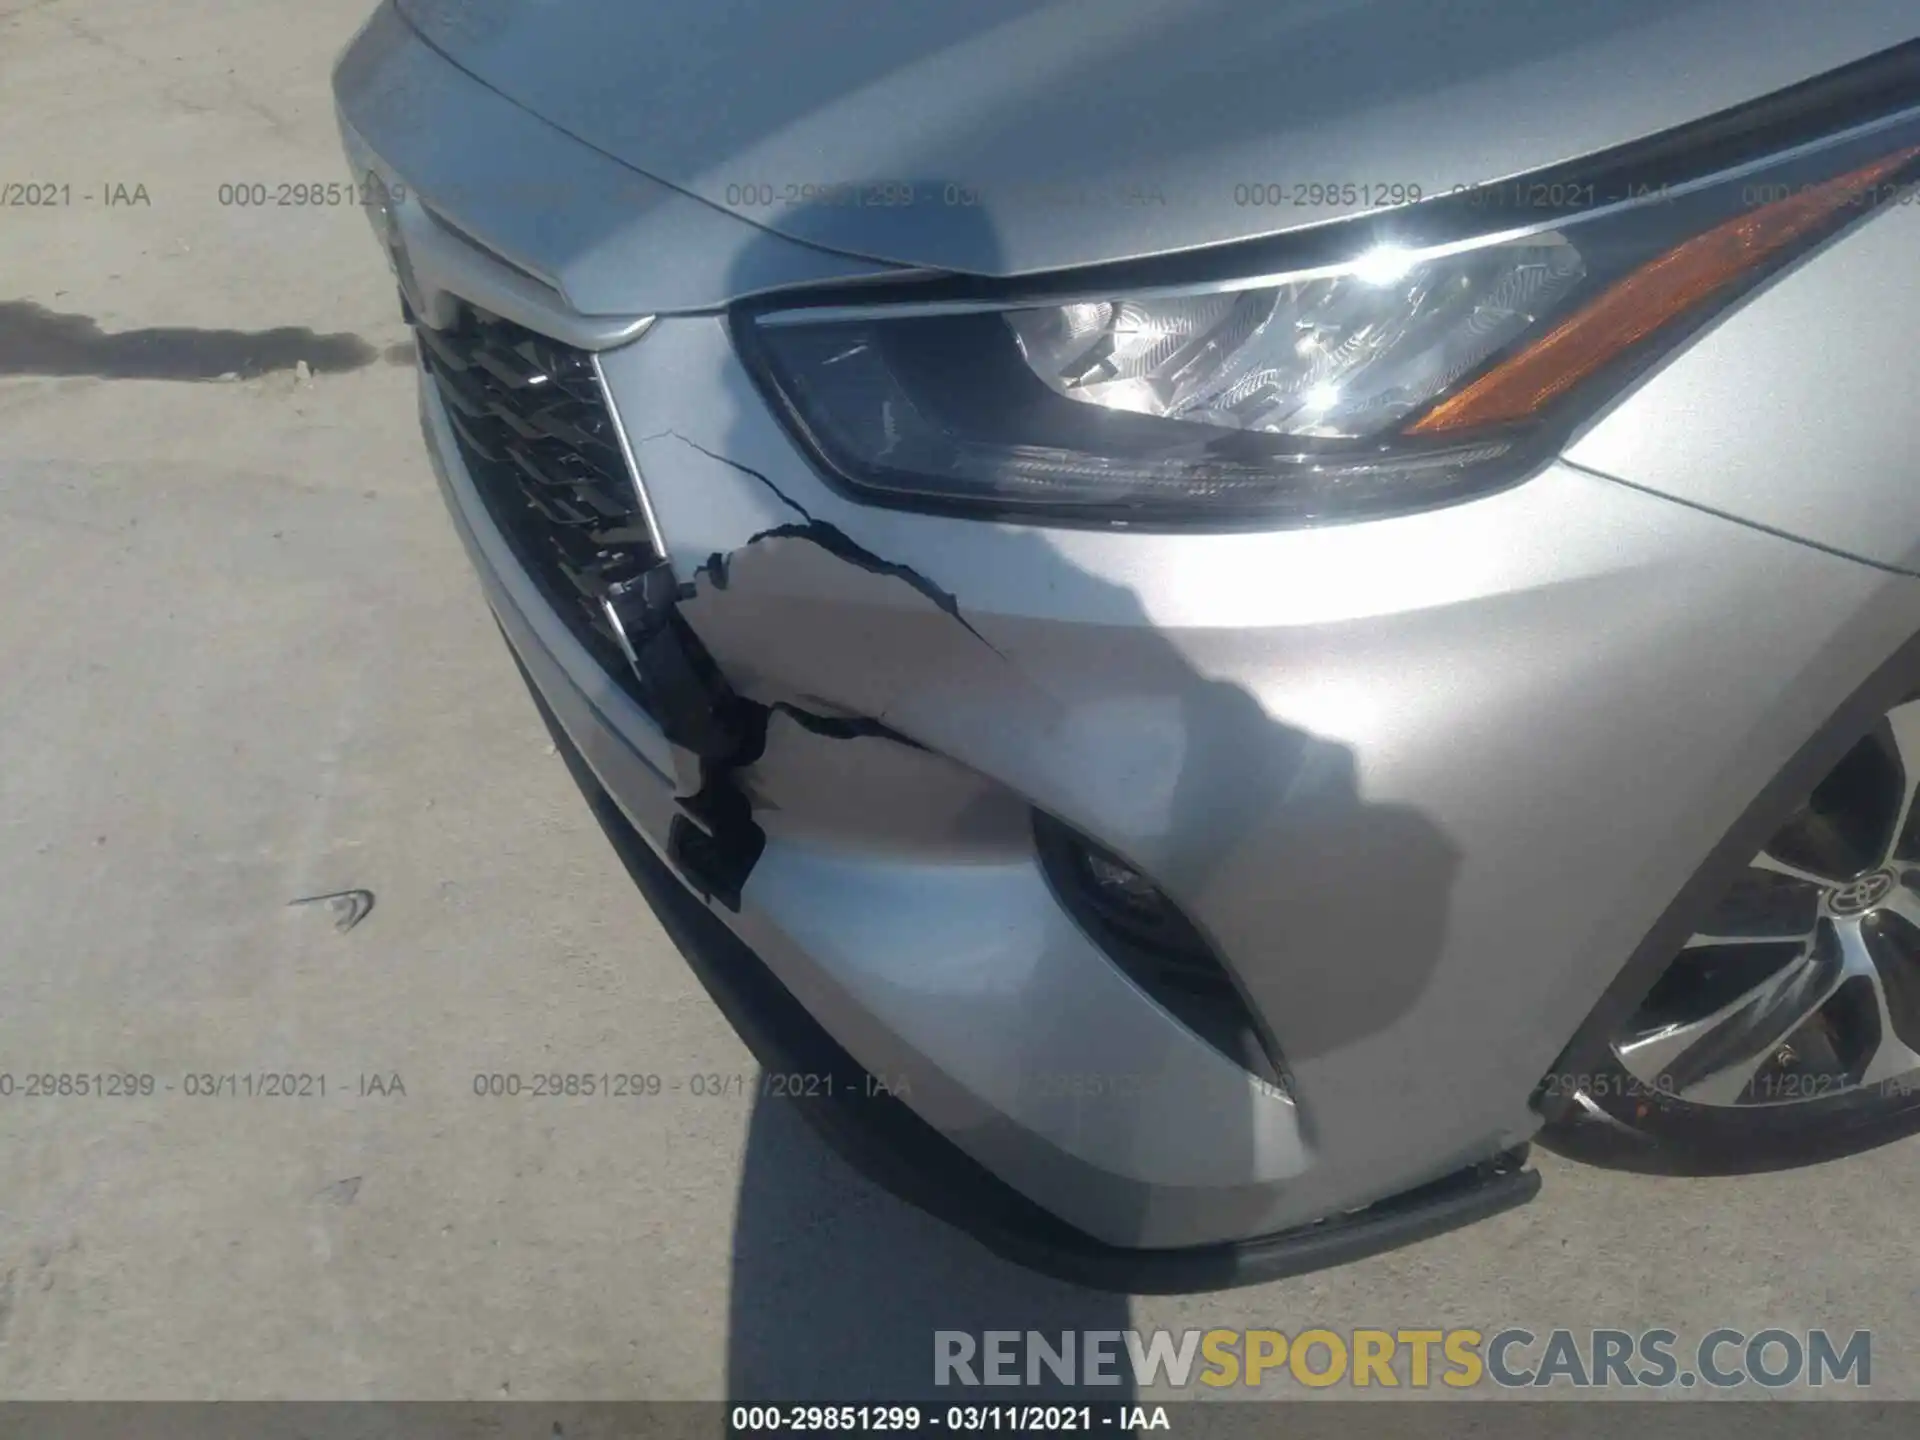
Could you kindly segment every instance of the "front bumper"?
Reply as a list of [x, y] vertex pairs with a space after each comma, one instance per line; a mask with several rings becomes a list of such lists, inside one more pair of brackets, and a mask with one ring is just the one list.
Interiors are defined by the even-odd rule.
[[[668, 321], [600, 361], [640, 451], [654, 509], [676, 555], [708, 548], [675, 537], [732, 526], [726, 589], [698, 575], [682, 610], [736, 684], [886, 720], [930, 749], [787, 729], [772, 735], [754, 787], [769, 840], [726, 927], [822, 1034], [1000, 1186], [1084, 1247], [1050, 1266], [1076, 1275], [1259, 1276], [1303, 1264], [1295, 1234], [1229, 1263], [1219, 1246], [1301, 1227], [1466, 1172], [1436, 1212], [1376, 1211], [1386, 1223], [1323, 1252], [1376, 1248], [1525, 1198], [1508, 1159], [1537, 1123], [1527, 1098], [1634, 944], [1750, 793], [1741, 789], [1798, 726], [1787, 676], [1861, 650], [1853, 631], [1911, 623], [1880, 590], [1892, 577], [1560, 467], [1505, 495], [1440, 513], [1308, 536], [1099, 539], [1112, 562], [1136, 548], [1279, 546], [1288, 560], [1206, 572], [1241, 615], [1283, 599], [1295, 623], [1189, 625], [987, 613], [975, 585], [961, 593], [984, 644], [907, 586], [795, 544], [742, 543], [779, 518], [740, 453], [811, 505], [830, 506], [764, 419], [750, 445], [678, 444], [666, 418], [741, 412], [684, 403], [705, 359], [720, 396], [741, 382], [716, 321]], [[1176, 890], [1255, 990], [1293, 1072], [1289, 1096], [1222, 1060], [1127, 980], [1060, 910], [1038, 874], [1023, 821], [1028, 798], [1175, 878], [1182, 854], [1210, 862]], [[694, 769], [535, 593], [471, 489], [435, 394], [423, 391], [423, 423], [449, 503], [507, 638], [563, 734], [634, 833], [662, 850]], [[1018, 600], [1057, 595], [1031, 531], [888, 516], [950, 533], [941, 577], [968, 575], [967, 543], [1013, 545], [1036, 569], [983, 564]], [[1177, 563], [1141, 578], [1159, 606], [1194, 605], [1201, 568]], [[1691, 676], [1688, 632], [1754, 647], [1745, 664]], [[1240, 666], [1168, 667], [1169, 635]], [[1125, 1076], [1154, 1082], [1076, 1088], [1051, 1078]], [[1725, 713], [1759, 716], [1730, 746]], [[1196, 783], [1204, 804], [1166, 804]]]
[[[1005, 1258], [1075, 1283], [1124, 1292], [1175, 1292], [1251, 1283], [1342, 1263], [1431, 1236], [1522, 1204], [1538, 1190], [1538, 1175], [1523, 1169], [1525, 1146], [1492, 1156], [1376, 1205], [1278, 1233], [1186, 1245], [1114, 1244], [1080, 1230], [1014, 1188], [923, 1118], [907, 1097], [932, 1091], [953, 1113], [969, 1105], [983, 1116], [968, 1138], [993, 1137], [1020, 1169], [1109, 1204], [1125, 1183], [1020, 1123], [1020, 1113], [987, 1113], [967, 1085], [966, 1046], [957, 1052], [961, 1079], [936, 1071], [918, 1051], [896, 1049], [898, 1068], [875, 1073], [852, 1056], [741, 937], [752, 934], [783, 955], [829, 1013], [846, 1014], [861, 996], [829, 993], [832, 971], [797, 949], [794, 935], [764, 904], [705, 905], [655, 849], [676, 853], [670, 836], [687, 824], [685, 791], [697, 769], [572, 633], [519, 562], [476, 485], [436, 387], [422, 369], [422, 430], [448, 507], [511, 651], [560, 753], [627, 868], [713, 998], [770, 1074], [807, 1077], [803, 1114], [840, 1154], [888, 1189], [973, 1235]], [[1047, 1021], [1073, 1020], [1072, 987], [1112, 1010], [1114, 1025], [1159, 1048], [1158, 1087], [1172, 1099], [1227, 1076], [1235, 1089], [1251, 1089], [1282, 1118], [1291, 1118], [1291, 1102], [1213, 1054], [1137, 992], [1079, 935], [1067, 944], [1056, 906], [1028, 900], [1049, 913], [1046, 932], [988, 936], [1004, 915], [977, 926], [971, 957], [1024, 944], [1070, 1006]], [[846, 907], [865, 901], [909, 919], [922, 917], [921, 895], [889, 896], [870, 879], [863, 888], [827, 900], [829, 928], [859, 916]], [[994, 868], [961, 852], [956, 868], [993, 883], [999, 896], [1040, 890], [1030, 857]], [[877, 736], [891, 780], [927, 780], [910, 769], [940, 763], [916, 758], [893, 741]], [[1114, 1064], [1092, 1052], [1082, 1061], [1060, 1045], [1031, 1045], [1035, 1064]], [[1130, 1086], [1127, 1109], [1108, 1104], [1107, 1114], [1137, 1112], [1146, 1091]], [[1100, 1098], [1077, 1093], [1074, 1105], [1084, 1115], [1099, 1115]], [[1035, 1071], [1113, 1080], [1115, 1070]], [[791, 769], [777, 751], [754, 768]], [[1034, 1095], [1059, 1100], [1070, 1092], [1040, 1085]], [[1078, 962], [1082, 975], [1060, 974]]]
[[692, 893], [634, 826], [597, 777], [515, 651], [516, 663], [567, 767], [624, 865], [705, 988], [768, 1075], [811, 1077], [796, 1100], [809, 1124], [848, 1162], [895, 1195], [953, 1225], [1012, 1262], [1075, 1284], [1126, 1294], [1185, 1293], [1268, 1281], [1349, 1262], [1458, 1228], [1527, 1202], [1540, 1189], [1538, 1173], [1523, 1169], [1525, 1147], [1352, 1214], [1251, 1240], [1149, 1250], [1107, 1245], [1069, 1226], [1013, 1189], [954, 1145], [838, 1045], [757, 956]]
[[[1113, 1256], [1184, 1254], [1155, 1272], [1213, 1284], [1376, 1248], [1525, 1198], [1511, 1158], [1540, 1123], [1529, 1098], [1637, 944], [1746, 805], [1849, 691], [1920, 624], [1913, 582], [1557, 463], [1512, 490], [1445, 510], [1313, 532], [1170, 536], [1006, 526], [857, 507], [817, 478], [756, 394], [709, 299], [598, 355], [669, 563], [689, 595], [676, 608], [736, 690], [775, 710], [762, 755], [739, 777], [766, 838], [734, 909], [709, 910], [668, 885], [662, 918], [695, 904], [711, 942], [735, 957], [702, 973], [771, 1063], [850, 1064], [900, 1098], [867, 1110], [913, 1119], [889, 1141], [964, 1203], [976, 1232], [1052, 1235], [1063, 1272], [1145, 1285]], [[611, 797], [635, 871], [646, 872], [702, 776], [542, 598], [481, 505], [431, 389], [422, 422], [451, 509], [507, 638], [596, 796]], [[1036, 806], [1128, 858], [1172, 895], [1233, 969], [1287, 1063], [1284, 1091], [1227, 1061], [1126, 976], [1060, 906], [1037, 863], [1028, 816]], [[342, 95], [350, 143], [393, 158], [431, 201], [437, 167], [496, 163], [567, 174], [612, 164], [560, 138], [402, 35], [370, 63], [393, 83]], [[637, 219], [596, 211], [581, 234], [510, 202], [488, 211], [470, 183], [435, 206], [473, 229], [485, 246], [444, 248], [446, 272], [416, 277], [596, 346], [632, 333], [580, 303], [634, 251], [620, 226], [659, 224], [653, 196]], [[836, 263], [739, 230], [702, 253], [729, 255], [726, 297]], [[743, 1023], [728, 969], [770, 977], [779, 1024]], [[539, 271], [544, 244], [556, 289], [531, 286], [489, 249]], [[1227, 1253], [1280, 1256], [1264, 1269], [1222, 1264]], [[437, 151], [424, 136], [489, 136]], [[1294, 1231], [1372, 1205], [1369, 1218]], [[825, 525], [867, 557], [821, 543]]]

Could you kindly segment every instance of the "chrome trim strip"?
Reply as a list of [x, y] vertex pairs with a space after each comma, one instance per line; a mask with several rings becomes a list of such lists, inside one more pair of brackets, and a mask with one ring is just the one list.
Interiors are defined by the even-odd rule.
[[453, 296], [581, 350], [602, 351], [637, 340], [654, 324], [653, 316], [588, 317], [571, 310], [559, 289], [513, 267], [438, 220], [409, 191], [392, 206], [392, 216], [418, 291], [407, 296], [422, 320], [439, 330], [454, 322], [457, 312]]
[[[1404, 252], [1408, 264], [1416, 264], [1484, 248], [1527, 241], [1724, 184], [1920, 119], [1920, 106], [1911, 108], [1689, 181], [1668, 185], [1660, 192], [1600, 206], [1579, 213]], [[1058, 306], [1079, 301], [1112, 299], [1112, 289], [1066, 292], [1025, 300], [1017, 297], [1018, 280], [1031, 277], [1009, 278], [1005, 283], [1016, 292], [1007, 298], [802, 307], [773, 311], [756, 316], [755, 323], [765, 328], [877, 318], [904, 319], [930, 316], [1006, 311], [1027, 306]], [[1241, 291], [1330, 278], [1353, 272], [1360, 257], [1348, 261], [1264, 274], [1193, 283], [1127, 289], [1126, 298], [1157, 299]], [[1354, 228], [1410, 207], [1389, 207], [1342, 218], [1329, 224]], [[1481, 182], [1489, 187], [1513, 182], [1498, 180]]]
[[643, 473], [632, 448], [629, 434], [612, 389], [607, 380], [599, 357], [596, 353], [590, 357], [602, 397], [612, 421], [641, 512], [647, 527], [654, 554], [662, 560], [670, 560], [664, 537], [649, 498]]

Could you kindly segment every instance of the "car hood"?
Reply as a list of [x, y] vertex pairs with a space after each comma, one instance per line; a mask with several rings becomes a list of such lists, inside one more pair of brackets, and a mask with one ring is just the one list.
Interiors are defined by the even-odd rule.
[[484, 84], [629, 167], [794, 240], [885, 261], [999, 276], [1139, 257], [1288, 230], [1449, 187], [1511, 176], [1627, 142], [1780, 89], [1912, 37], [1912, 0], [1857, 0], [1819, 7], [1792, 0], [1110, 0], [397, 0], [426, 41]]

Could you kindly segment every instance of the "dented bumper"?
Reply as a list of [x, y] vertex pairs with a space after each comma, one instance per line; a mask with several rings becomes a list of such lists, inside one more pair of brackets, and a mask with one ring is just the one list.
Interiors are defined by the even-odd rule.
[[[720, 704], [759, 710], [738, 775], [670, 738], [675, 705], [683, 715], [711, 690], [683, 690], [667, 708], [644, 706], [584, 650], [525, 575], [468, 476], [441, 400], [423, 384], [421, 421], [444, 497], [524, 679], [609, 838], [691, 965], [764, 1066], [828, 1079], [806, 1116], [838, 1152], [888, 1189], [973, 1235], [1001, 1256], [1072, 1282], [1124, 1292], [1180, 1292], [1264, 1281], [1338, 1264], [1429, 1237], [1526, 1202], [1539, 1188], [1519, 1146], [1345, 1217], [1276, 1230], [1260, 1223], [1276, 1181], [1306, 1161], [1290, 1099], [1214, 1055], [1133, 990], [1065, 917], [1036, 873], [1022, 807], [876, 721], [837, 719], [782, 701], [762, 708], [729, 693]], [[680, 843], [691, 820], [718, 846], [733, 838], [711, 822], [711, 793], [743, 782], [751, 813], [772, 823], [775, 841], [757, 833], [738, 892], [713, 896], [709, 873]], [[952, 601], [868, 555], [837, 532], [789, 528], [747, 542], [794, 541], [912, 590], [958, 621]], [[1276, 1115], [1265, 1172], [1245, 1144], [1249, 1091]], [[701, 584], [731, 588], [726, 558], [714, 556], [680, 599], [699, 601]], [[1183, 1154], [1140, 1142], [1175, 1134], [1194, 1140]], [[1197, 1127], [1184, 1107], [1197, 1104], [1213, 1123]], [[1171, 1190], [1187, 1198], [1183, 1209], [1155, 1201]], [[703, 739], [725, 734], [732, 722], [721, 717]]]
[[[862, 723], [800, 689], [781, 699], [755, 681], [744, 692], [768, 695], [752, 760], [739, 775], [682, 745], [574, 637], [526, 577], [471, 485], [438, 396], [422, 388], [422, 423], [452, 512], [507, 639], [564, 734], [632, 826], [737, 934], [861, 1066], [968, 1153], [1075, 1228], [1114, 1246], [1182, 1246], [1260, 1231], [1272, 1185], [1303, 1169], [1308, 1158], [1290, 1098], [1217, 1054], [1139, 993], [1060, 908], [1037, 868], [1026, 803], [873, 719]], [[904, 593], [978, 646], [985, 645], [910, 582], [849, 560], [811, 533], [789, 530], [746, 543], [730, 562], [701, 559], [678, 612], [724, 650], [729, 595], [749, 610], [760, 567], [835, 567]], [[758, 834], [740, 894], [713, 894], [712, 869], [684, 846], [691, 825], [722, 849], [733, 839], [711, 814], [714, 795], [744, 796]], [[752, 667], [722, 665], [736, 686]], [[1195, 1127], [1195, 1109], [1223, 1123]]]
[[[675, 617], [765, 729], [725, 779], [760, 837], [738, 891], [707, 906], [858, 1065], [905, 1087], [908, 1108], [986, 1172], [1094, 1244], [1137, 1250], [1202, 1247], [1281, 1233], [1495, 1163], [1533, 1133], [1530, 1094], [1635, 943], [1804, 722], [1771, 676], [1837, 662], [1836, 628], [1909, 624], [1910, 596], [1896, 579], [1563, 466], [1473, 505], [1327, 531], [1180, 537], [1052, 531], [861, 508], [809, 470], [752, 387], [717, 316], [684, 316], [598, 355], [665, 545]], [[602, 788], [687, 885], [715, 889], [673, 844], [714, 767], [669, 737], [533, 594], [476, 503], [431, 392], [423, 416], [451, 503], [512, 646]], [[1165, 887], [1234, 969], [1285, 1057], [1288, 1084], [1278, 1088], [1221, 1056], [1134, 982], [1066, 911], [1040, 867], [1030, 818], [1037, 807], [1124, 856]], [[1749, 656], [1704, 685], [1688, 647], [1646, 647], [1644, 636], [1700, 627]], [[1761, 718], [1755, 736], [1730, 756], [1716, 717], [1740, 708]]]
[[1521, 1147], [1389, 1200], [1333, 1219], [1251, 1239], [1180, 1247], [1113, 1246], [1093, 1238], [1039, 1206], [962, 1151], [916, 1113], [894, 1086], [856, 1063], [754, 953], [689, 892], [606, 791], [522, 664], [520, 670], [569, 770], [632, 878], [719, 1008], [769, 1074], [811, 1077], [803, 1114], [816, 1131], [846, 1160], [895, 1195], [966, 1232], [1003, 1258], [1078, 1285], [1122, 1293], [1185, 1293], [1274, 1280], [1357, 1260], [1470, 1224], [1526, 1202], [1540, 1187]]
[[[1180, 535], [1010, 525], [857, 505], [815, 473], [740, 364], [723, 311], [741, 297], [888, 268], [776, 237], [637, 174], [544, 124], [448, 64], [384, 8], [345, 58], [336, 81], [349, 151], [393, 175], [474, 243], [420, 226], [416, 310], [432, 321], [441, 290], [592, 352], [662, 557], [623, 612], [640, 679], [586, 647], [489, 517], [434, 387], [422, 388], [422, 423], [447, 501], [504, 633], [596, 798], [738, 955], [787, 1022], [886, 1087], [905, 1129], [966, 1158], [928, 1208], [974, 1193], [980, 1216], [1036, 1212], [1081, 1255], [1211, 1254], [1267, 1236], [1268, 1254], [1341, 1258], [1475, 1215], [1522, 1197], [1509, 1160], [1540, 1123], [1528, 1101], [1557, 1056], [1689, 875], [1825, 714], [1917, 621], [1912, 582], [1556, 462], [1503, 493], [1419, 514], [1316, 530]], [[1173, 1013], [1063, 902], [1035, 841], [1035, 814], [1050, 816], [1152, 878], [1220, 958], [1285, 1070], [1283, 1085], [1229, 1058]], [[1317, 1252], [1295, 1232], [1323, 1221], [1348, 1238]], [[1250, 1275], [1172, 1266], [1200, 1284]], [[1360, 1244], [1344, 1215], [1379, 1219]]]

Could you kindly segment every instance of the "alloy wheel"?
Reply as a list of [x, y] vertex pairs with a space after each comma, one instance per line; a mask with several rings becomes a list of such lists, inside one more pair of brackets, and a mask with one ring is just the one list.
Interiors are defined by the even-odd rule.
[[1613, 1053], [1637, 1090], [1669, 1108], [1703, 1107], [1760, 1114], [1770, 1108], [1851, 1102], [1847, 1108], [1907, 1100], [1920, 1086], [1920, 824], [1914, 797], [1920, 785], [1920, 696], [1893, 708], [1839, 763], [1722, 898], [1614, 1040]]

